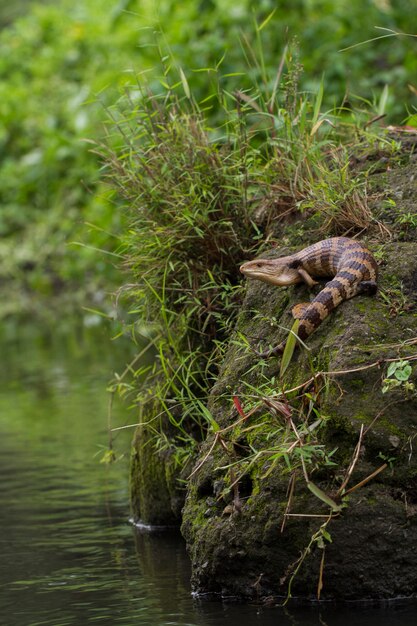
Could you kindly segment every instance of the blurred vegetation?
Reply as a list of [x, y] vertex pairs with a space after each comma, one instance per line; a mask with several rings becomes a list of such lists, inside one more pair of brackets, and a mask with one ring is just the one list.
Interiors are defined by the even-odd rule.
[[[33, 0], [14, 0], [13, 3], [7, 2], [3, 2], [0, 6], [0, 29], [10, 24], [18, 17], [22, 15], [29, 9], [30, 9], [30, 5], [34, 3]], [[44, 0], [45, 3], [49, 0]], [[38, 3], [41, 4], [40, 0]]]
[[[347, 108], [359, 97], [368, 100], [375, 113], [387, 113], [387, 119], [399, 123], [412, 113], [417, 69], [416, 38], [401, 36], [384, 38], [340, 53], [345, 48], [388, 33], [374, 27], [416, 33], [417, 19], [412, 0], [352, 0], [335, 3], [328, 0], [300, 0], [280, 3], [269, 0], [236, 2], [207, 0], [179, 2], [163, 0], [156, 5], [152, 0], [62, 0], [57, 3], [17, 4], [17, 10], [27, 6], [26, 14], [9, 23], [15, 16], [3, 8], [0, 14], [0, 160], [0, 287], [3, 291], [1, 314], [34, 309], [33, 294], [39, 294], [49, 306], [51, 296], [61, 293], [78, 302], [98, 301], [121, 280], [114, 266], [120, 263], [118, 252], [125, 219], [120, 199], [103, 182], [100, 160], [86, 140], [100, 141], [104, 135], [103, 122], [108, 119], [107, 107], [116, 101], [127, 84], [134, 85], [136, 73], [147, 70], [149, 90], [161, 91], [158, 72], [152, 70], [162, 56], [167, 56], [166, 63], [182, 67], [196, 100], [201, 102], [222, 92], [243, 91], [269, 81], [271, 90], [285, 45], [296, 35], [299, 42], [299, 59], [304, 68], [299, 89], [318, 92], [324, 74], [323, 107], [343, 103]], [[221, 121], [221, 106], [211, 106], [209, 118]], [[256, 43], [262, 35], [262, 50]]]
[[[71, 292], [71, 298], [97, 292], [99, 285], [103, 286], [103, 274], [112, 272], [112, 265], [94, 248], [115, 249], [115, 243], [104, 231], [119, 233], [121, 219], [100, 182], [99, 164], [84, 139], [102, 133], [101, 122], [104, 116], [102, 104], [97, 102], [96, 95], [110, 85], [117, 87], [127, 81], [123, 73], [131, 52], [135, 50], [135, 33], [130, 32], [131, 41], [114, 30], [109, 15], [109, 3], [92, 2], [75, 5], [65, 2], [57, 6], [33, 6], [31, 12], [0, 33], [0, 144], [1, 150], [0, 179], [0, 280], [6, 285], [8, 297], [3, 307], [6, 313], [25, 308], [31, 310], [34, 304], [30, 294], [35, 292], [48, 297], [63, 290]], [[84, 240], [89, 247], [76, 248], [71, 242]], [[85, 222], [92, 222], [98, 228], [86, 229]], [[110, 38], [118, 52], [113, 54]]]
[[[416, 41], [413, 37], [393, 36], [393, 32], [409, 33], [415, 37], [417, 32], [417, 20], [413, 0], [296, 0], [292, 2], [272, 0], [244, 0], [237, 5], [231, 0], [220, 2], [213, 0], [178, 3], [171, 0], [160, 3], [159, 21], [173, 55], [179, 63], [191, 69], [214, 68], [222, 58], [222, 71], [225, 76], [225, 84], [239, 85], [242, 89], [261, 79], [258, 65], [249, 59], [253, 69], [249, 71], [241, 41], [254, 43], [256, 22], [263, 32], [263, 66], [273, 81], [285, 43], [296, 37], [299, 43], [301, 63], [305, 69], [301, 88], [316, 91], [324, 74], [327, 107], [359, 97], [376, 102], [380, 97], [385, 84], [390, 88], [386, 111], [398, 121], [405, 117], [406, 106], [410, 106], [413, 100], [408, 84], [415, 86], [417, 70]], [[207, 90], [206, 77], [202, 77], [199, 89]], [[231, 81], [228, 73], [240, 72], [239, 77]], [[344, 50], [373, 39], [372, 43]], [[195, 90], [198, 78], [191, 81]], [[128, 3], [132, 8], [136, 5], [135, 1]]]

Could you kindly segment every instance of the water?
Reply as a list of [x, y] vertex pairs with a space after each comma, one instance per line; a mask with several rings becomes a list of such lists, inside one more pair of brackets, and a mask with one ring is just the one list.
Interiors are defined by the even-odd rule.
[[[109, 343], [107, 329], [70, 329], [60, 337], [29, 327], [20, 329], [0, 343], [0, 626], [82, 626], [89, 624], [132, 626], [189, 626], [310, 625], [345, 626], [349, 625], [408, 626], [417, 624], [417, 605], [396, 603], [381, 607], [318, 607], [283, 610], [224, 604], [193, 599], [189, 585], [190, 567], [183, 542], [177, 533], [134, 529], [129, 522], [128, 489], [128, 456], [131, 431], [123, 431], [116, 442], [116, 452], [121, 458], [111, 466], [99, 463], [108, 442], [107, 424], [108, 398], [105, 386], [113, 371], [121, 371], [129, 356], [127, 345]], [[135, 414], [116, 402], [112, 419], [115, 426], [133, 421]]]

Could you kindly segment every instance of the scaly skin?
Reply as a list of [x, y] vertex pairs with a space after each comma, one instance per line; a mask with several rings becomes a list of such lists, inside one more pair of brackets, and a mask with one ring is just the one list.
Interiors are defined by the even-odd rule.
[[[374, 294], [377, 289], [378, 266], [372, 254], [358, 241], [344, 237], [336, 237], [318, 242], [292, 255], [271, 260], [258, 259], [244, 263], [240, 268], [241, 272], [248, 277], [279, 286], [287, 286], [305, 281], [310, 288], [316, 283], [312, 277], [333, 277], [310, 303], [298, 305], [293, 315], [301, 320], [297, 332], [299, 339], [304, 340], [315, 331], [322, 322], [340, 303], [361, 293]], [[285, 346], [285, 341], [275, 348], [262, 356], [280, 353]]]

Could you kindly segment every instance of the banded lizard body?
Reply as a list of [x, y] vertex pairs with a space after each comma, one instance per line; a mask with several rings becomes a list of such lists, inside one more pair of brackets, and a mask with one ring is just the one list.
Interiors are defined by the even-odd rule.
[[[343, 301], [362, 293], [371, 295], [376, 293], [378, 269], [376, 261], [370, 251], [358, 241], [344, 237], [335, 237], [318, 242], [292, 255], [273, 259], [257, 259], [242, 264], [240, 270], [245, 276], [275, 285], [286, 286], [304, 282], [310, 287], [317, 284], [313, 277], [333, 277], [311, 302], [297, 305], [292, 309], [293, 316], [300, 320], [297, 335], [302, 341], [315, 331], [324, 319]], [[281, 353], [285, 346], [285, 340], [275, 348], [260, 355], [267, 356]]]

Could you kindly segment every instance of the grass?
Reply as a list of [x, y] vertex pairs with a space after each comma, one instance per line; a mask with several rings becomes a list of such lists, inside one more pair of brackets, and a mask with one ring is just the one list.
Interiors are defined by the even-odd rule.
[[140, 104], [134, 104], [130, 94], [127, 101], [131, 107], [128, 117], [124, 114], [117, 122], [117, 131], [126, 140], [121, 152], [108, 154], [109, 173], [127, 202], [130, 225], [129, 233], [125, 240], [126, 263], [136, 282], [123, 290], [134, 303], [133, 315], [146, 322], [153, 336], [157, 358], [151, 371], [147, 371], [148, 385], [139, 392], [138, 402], [143, 402], [149, 394], [149, 384], [179, 437], [193, 447], [189, 430], [201, 440], [208, 422], [201, 399], [205, 400], [213, 372], [213, 357], [220, 340], [225, 338], [238, 306], [240, 288], [237, 281], [236, 260], [247, 256], [257, 235], [257, 229], [250, 216], [248, 197], [249, 175], [248, 162], [259, 158], [239, 136], [241, 131], [239, 119], [231, 120], [217, 141], [212, 140], [201, 111], [187, 94], [184, 75], [181, 85], [186, 95], [180, 97], [174, 88], [160, 94], [151, 94], [146, 86], [139, 84]]

